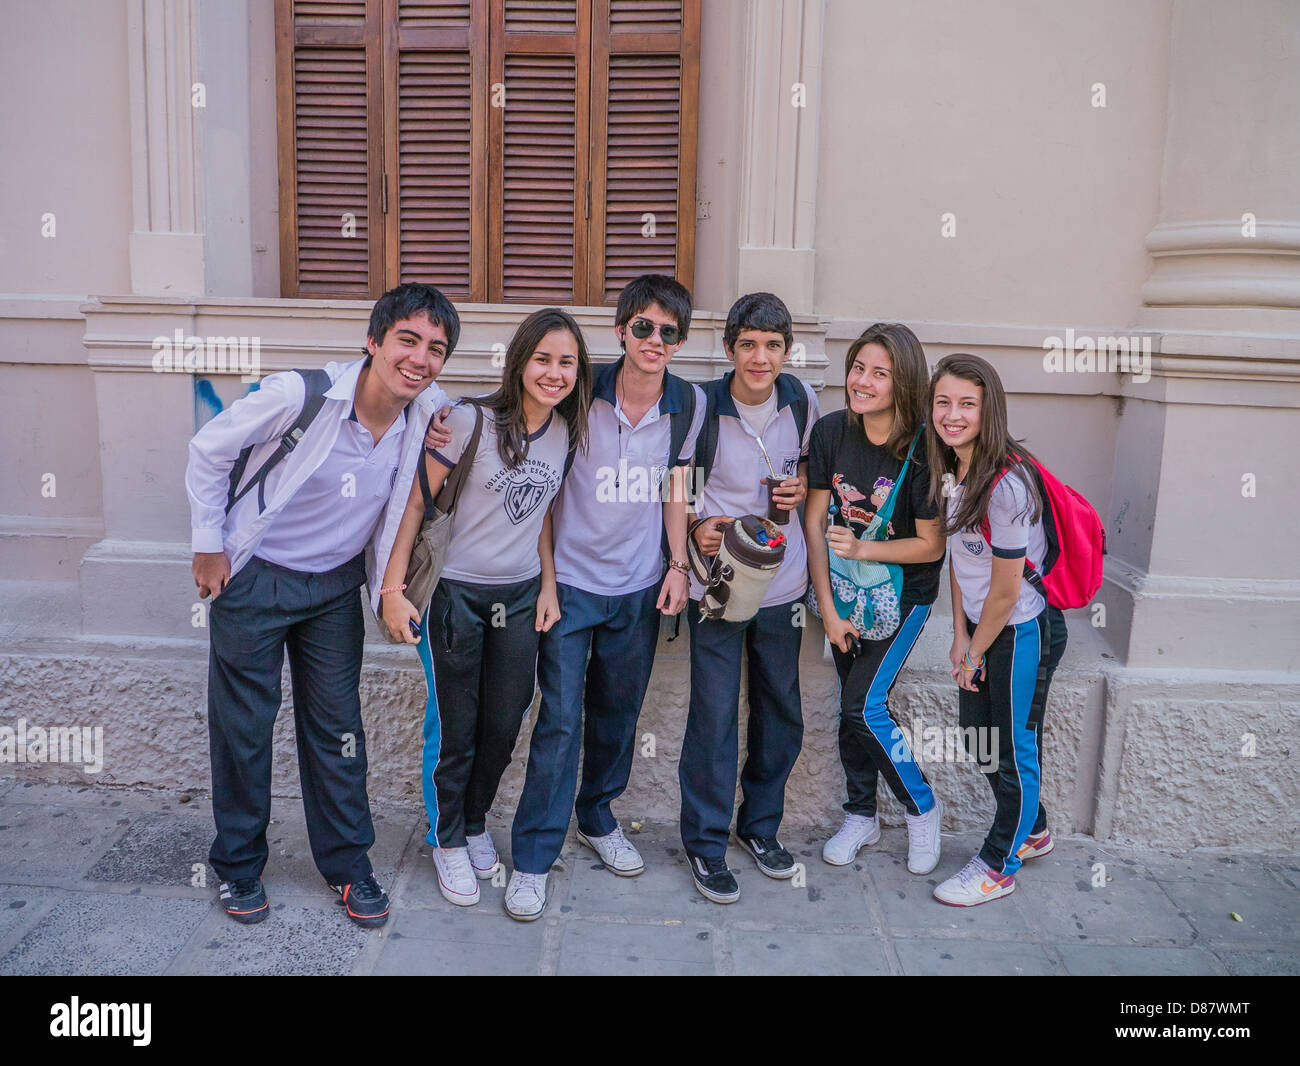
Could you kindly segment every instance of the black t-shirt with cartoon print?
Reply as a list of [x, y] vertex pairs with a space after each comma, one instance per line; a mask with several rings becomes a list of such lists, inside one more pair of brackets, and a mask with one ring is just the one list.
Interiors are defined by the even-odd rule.
[[[894, 458], [884, 447], [872, 444], [860, 427], [851, 424], [844, 409], [819, 418], [811, 433], [808, 475], [810, 488], [831, 491], [831, 501], [841, 509], [835, 520], [841, 525], [847, 519], [856, 536], [862, 534], [886, 500], [903, 466], [903, 460]], [[940, 511], [929, 499], [929, 472], [924, 460], [924, 440], [918, 442], [894, 507], [888, 540], [916, 537], [915, 519], [936, 519]], [[936, 601], [943, 557], [931, 563], [902, 564], [903, 580], [902, 604], [930, 604]]]

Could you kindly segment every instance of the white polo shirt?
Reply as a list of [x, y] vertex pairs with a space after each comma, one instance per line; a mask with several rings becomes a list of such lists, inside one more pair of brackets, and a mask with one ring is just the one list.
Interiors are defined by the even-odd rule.
[[699, 386], [689, 385], [695, 394], [695, 413], [679, 456], [669, 456], [672, 415], [681, 406], [666, 392], [633, 428], [617, 399], [616, 378], [623, 359], [594, 368], [593, 401], [588, 414], [589, 447], [585, 455], [579, 451], [559, 493], [553, 512], [555, 570], [557, 581], [596, 595], [613, 596], [641, 591], [662, 581], [664, 566], [661, 553], [663, 486], [667, 470], [673, 465], [688, 465], [705, 415], [705, 397]]
[[[809, 385], [790, 374], [779, 375], [774, 392], [775, 402], [759, 434], [740, 413], [730, 389], [734, 371], [724, 376], [720, 390], [717, 449], [709, 477], [697, 498], [696, 514], [700, 519], [723, 515], [739, 518], [747, 514], [767, 515], [768, 495], [763, 479], [771, 475], [756, 438], [760, 436], [775, 473], [783, 477], [797, 477], [799, 463], [807, 458], [810, 433], [820, 414], [815, 393]], [[798, 510], [790, 512], [789, 522], [781, 528], [787, 539], [785, 557], [763, 600], [763, 608], [800, 599], [807, 590], [807, 552]], [[808, 420], [801, 437], [790, 405], [801, 387], [808, 398]], [[698, 600], [705, 590], [692, 572], [690, 598]], [[745, 410], [752, 417], [760, 417], [765, 404]]]
[[[1028, 519], [1030, 499], [1024, 483], [1016, 473], [1008, 472], [997, 481], [990, 498], [988, 512], [990, 538], [986, 540], [981, 529], [955, 531], [948, 539], [954, 570], [961, 592], [964, 614], [978, 624], [990, 588], [994, 557], [1023, 559], [1040, 569], [1046, 554], [1046, 540], [1041, 520], [1031, 523]], [[1015, 625], [1035, 618], [1047, 606], [1043, 597], [1022, 577], [1017, 601], [1006, 624]], [[964, 485], [956, 485], [950, 493], [948, 501], [948, 515], [956, 515], [964, 490]]]
[[405, 413], [401, 412], [377, 444], [357, 419], [354, 407], [342, 421], [334, 447], [267, 528], [258, 549], [258, 557], [291, 570], [322, 573], [348, 562], [369, 544], [392, 491], [399, 467], [401, 439], [406, 425]]

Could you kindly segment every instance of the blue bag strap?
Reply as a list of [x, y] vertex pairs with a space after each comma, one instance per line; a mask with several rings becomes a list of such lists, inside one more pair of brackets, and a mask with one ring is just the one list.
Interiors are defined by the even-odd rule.
[[893, 513], [898, 492], [904, 481], [915, 449], [924, 431], [924, 423], [913, 440], [908, 450], [904, 464], [887, 500], [877, 513], [881, 520], [879, 530], [886, 530]]

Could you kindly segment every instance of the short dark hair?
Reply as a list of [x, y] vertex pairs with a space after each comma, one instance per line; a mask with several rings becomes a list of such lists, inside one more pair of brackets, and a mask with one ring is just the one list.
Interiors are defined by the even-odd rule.
[[446, 358], [450, 357], [458, 341], [460, 329], [459, 317], [453, 305], [443, 293], [435, 287], [419, 283], [403, 283], [383, 294], [373, 307], [369, 321], [367, 336], [382, 344], [388, 332], [396, 322], [422, 314], [426, 315], [432, 325], [442, 327], [447, 336]]
[[634, 316], [642, 313], [652, 304], [657, 304], [675, 318], [683, 339], [688, 335], [692, 312], [692, 298], [688, 289], [674, 279], [664, 275], [646, 274], [633, 279], [621, 291], [617, 302], [615, 326], [626, 326]]
[[732, 306], [728, 314], [724, 331], [724, 345], [730, 351], [734, 349], [734, 344], [743, 330], [781, 333], [788, 353], [793, 341], [793, 332], [791, 315], [785, 304], [773, 294], [765, 292], [742, 295]]

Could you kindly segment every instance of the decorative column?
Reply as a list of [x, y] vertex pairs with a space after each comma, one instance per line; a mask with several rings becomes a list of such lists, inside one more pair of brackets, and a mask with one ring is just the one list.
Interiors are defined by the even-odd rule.
[[740, 292], [771, 291], [780, 294], [794, 314], [814, 312], [814, 249], [824, 0], [751, 0], [748, 8], [745, 89], [745, 113], [738, 278]]
[[128, 44], [129, 52], [133, 205], [133, 230], [130, 237], [130, 264], [133, 293], [137, 295], [194, 297], [204, 294], [204, 242], [201, 230], [200, 182], [192, 89], [197, 81], [195, 0], [128, 0]]

